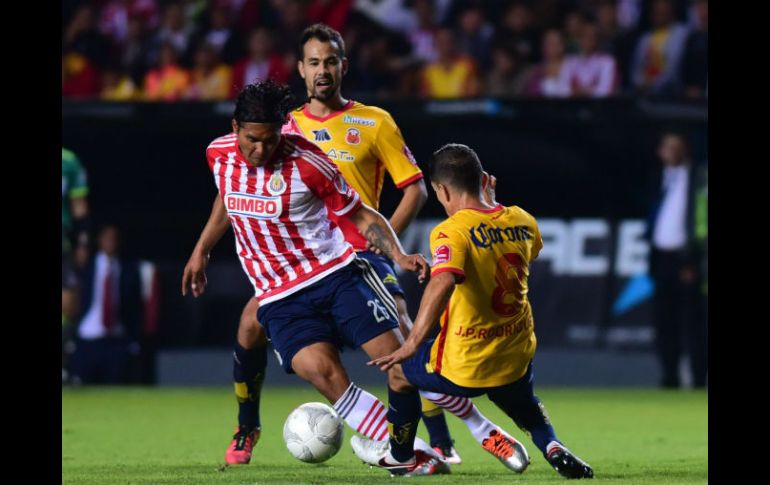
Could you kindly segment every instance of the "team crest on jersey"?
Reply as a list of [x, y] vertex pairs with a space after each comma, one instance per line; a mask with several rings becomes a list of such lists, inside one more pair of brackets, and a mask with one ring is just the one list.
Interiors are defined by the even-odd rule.
[[446, 263], [451, 260], [451, 250], [450, 246], [445, 244], [445, 245], [438, 246], [434, 252], [433, 259], [433, 266]]
[[267, 191], [272, 195], [276, 196], [281, 194], [285, 191], [287, 186], [285, 181], [281, 173], [277, 172], [272, 175], [267, 184]]
[[311, 130], [314, 136], [314, 141], [316, 142], [320, 142], [331, 141], [332, 137], [331, 136], [326, 128], [321, 128], [323, 129], [315, 130]]
[[340, 194], [347, 194], [348, 190], [348, 187], [346, 182], [344, 178], [341, 174], [338, 173], [335, 177], [334, 179], [334, 183], [335, 187]]
[[361, 139], [361, 135], [360, 131], [356, 128], [348, 128], [346, 136], [346, 143], [356, 145], [360, 143]]
[[417, 166], [417, 163], [410, 150], [406, 145], [404, 145], [402, 151], [403, 153], [406, 157], [413, 165]]
[[242, 193], [233, 192], [225, 194], [225, 206], [229, 215], [238, 215], [268, 220], [277, 218], [282, 213], [282, 202], [280, 197], [268, 197]]

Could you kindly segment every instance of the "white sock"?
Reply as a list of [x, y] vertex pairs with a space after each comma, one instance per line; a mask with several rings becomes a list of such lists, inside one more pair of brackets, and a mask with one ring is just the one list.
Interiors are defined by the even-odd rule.
[[552, 451], [556, 448], [562, 449], [566, 449], [562, 444], [556, 441], [550, 441], [546, 447], [546, 456], [550, 455]]
[[382, 441], [388, 437], [387, 418], [387, 410], [383, 403], [373, 395], [351, 383], [345, 392], [333, 406], [335, 410], [346, 423], [354, 430], [373, 440]]
[[499, 428], [482, 414], [469, 398], [424, 391], [420, 391], [421, 395], [435, 404], [449, 411], [463, 421], [469, 429], [474, 438], [480, 444], [488, 437], [491, 431]]

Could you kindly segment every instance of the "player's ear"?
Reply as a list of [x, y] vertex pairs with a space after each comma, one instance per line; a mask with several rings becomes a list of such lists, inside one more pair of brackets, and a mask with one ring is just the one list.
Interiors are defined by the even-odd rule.
[[348, 72], [349, 64], [347, 56], [346, 58], [345, 56], [342, 60], [342, 73], [343, 77]]
[[234, 118], [231, 120], [231, 124], [233, 131], [237, 133], [238, 131], [239, 125], [238, 127], [238, 123]]
[[302, 59], [299, 59], [297, 62], [297, 68], [300, 75], [303, 80], [305, 79], [304, 63]]
[[487, 189], [490, 179], [490, 178], [489, 174], [485, 171], [482, 172], [482, 177], [481, 181], [482, 189], [485, 190]]

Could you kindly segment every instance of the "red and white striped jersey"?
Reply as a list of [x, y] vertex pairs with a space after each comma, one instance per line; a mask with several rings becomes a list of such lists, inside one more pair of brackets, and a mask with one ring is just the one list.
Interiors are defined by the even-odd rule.
[[280, 299], [316, 282], [354, 260], [355, 252], [329, 214], [339, 217], [355, 213], [362, 203], [357, 192], [347, 184], [337, 168], [315, 144], [298, 135], [284, 134], [271, 158], [261, 168], [250, 165], [239, 150], [236, 134], [232, 133], [216, 139], [208, 146], [206, 154], [219, 194], [222, 198], [235, 234], [236, 249], [243, 268], [255, 289], [255, 296], [264, 304]]

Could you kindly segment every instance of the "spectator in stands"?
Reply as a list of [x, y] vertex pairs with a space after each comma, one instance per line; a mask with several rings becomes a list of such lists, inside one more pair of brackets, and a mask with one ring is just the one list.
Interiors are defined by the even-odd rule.
[[87, 4], [78, 7], [66, 27], [62, 44], [64, 49], [76, 51], [87, 58], [94, 66], [102, 67], [107, 64], [110, 56], [109, 45], [109, 40], [99, 32], [96, 26], [96, 19], [93, 7]]
[[147, 54], [150, 49], [151, 44], [151, 40], [148, 34], [145, 20], [142, 16], [132, 14], [129, 18], [126, 38], [120, 47], [119, 56], [121, 66], [129, 75], [136, 85], [140, 85], [148, 69], [147, 58]]
[[618, 22], [617, 7], [615, 1], [611, 0], [602, 0], [596, 7], [596, 24], [599, 35], [599, 42], [598, 51], [615, 55], [615, 48], [616, 41], [621, 32]]
[[652, 6], [651, 17], [653, 29], [643, 34], [637, 44], [632, 63], [630, 75], [633, 87], [641, 94], [668, 95], [676, 94], [681, 85], [680, 66], [689, 29], [683, 25], [675, 22], [672, 0], [654, 0]]
[[486, 19], [483, 10], [478, 6], [471, 6], [461, 12], [458, 21], [459, 33], [458, 31], [457, 42], [459, 49], [463, 54], [467, 55], [475, 60], [480, 68], [485, 69], [490, 65], [491, 41], [494, 34], [494, 28]]
[[[308, 23], [307, 15], [305, 6], [300, 0], [284, 0], [281, 2], [277, 2], [278, 18], [278, 25], [275, 30], [275, 40], [274, 45], [279, 47], [282, 50], [295, 51], [297, 40]], [[292, 71], [297, 71], [293, 67]]]
[[437, 33], [435, 40], [438, 57], [436, 62], [426, 65], [422, 72], [422, 95], [430, 98], [445, 99], [476, 96], [480, 94], [480, 83], [477, 72], [477, 67], [473, 59], [459, 53], [456, 45], [454, 32], [448, 28], [440, 28]]
[[568, 55], [578, 53], [580, 50], [580, 40], [583, 27], [587, 19], [581, 11], [574, 10], [567, 13], [564, 22], [564, 37], [565, 51]]
[[366, 17], [386, 29], [406, 35], [417, 28], [417, 19], [414, 11], [402, 0], [355, 0], [354, 8]]
[[249, 34], [248, 50], [249, 54], [234, 65], [232, 79], [229, 96], [234, 98], [245, 85], [270, 78], [282, 83], [286, 83], [290, 77], [295, 64], [293, 55], [282, 55], [274, 50], [271, 31], [264, 27], [258, 27]]
[[128, 36], [129, 24], [129, 20], [131, 16], [138, 16], [142, 18], [149, 29], [153, 29], [157, 27], [158, 23], [158, 12], [157, 5], [155, 0], [111, 0], [102, 8], [99, 23], [99, 28], [101, 32], [109, 37], [118, 46], [122, 45]]
[[141, 99], [141, 92], [131, 78], [127, 75], [123, 69], [118, 66], [109, 66], [102, 72], [102, 87], [100, 99], [107, 101], [131, 101]]
[[172, 44], [166, 43], [161, 48], [158, 67], [149, 71], [145, 77], [144, 88], [144, 93], [145, 99], [155, 101], [175, 101], [181, 99], [186, 92], [190, 83], [190, 76], [189, 72], [181, 67], [178, 62], [178, 54]]
[[231, 79], [231, 69], [228, 65], [224, 64], [219, 61], [215, 47], [207, 43], [203, 43], [196, 49], [194, 60], [191, 83], [187, 90], [185, 97], [192, 100], [201, 100], [206, 101], [227, 99], [229, 95], [232, 84]]
[[527, 94], [536, 97], [569, 97], [571, 93], [571, 86], [566, 67], [564, 43], [562, 33], [557, 29], [549, 29], [544, 33], [542, 45], [543, 53], [543, 61], [533, 69], [528, 82]]
[[416, 0], [414, 6], [417, 22], [416, 28], [408, 33], [408, 38], [412, 48], [412, 56], [418, 61], [427, 63], [434, 62], [438, 58], [434, 44], [434, 37], [437, 30], [438, 26], [435, 20], [435, 11], [432, 0]]
[[193, 45], [199, 45], [205, 43], [213, 46], [219, 57], [222, 61], [228, 64], [232, 64], [244, 55], [244, 41], [237, 29], [234, 28], [233, 16], [230, 9], [225, 5], [221, 5], [215, 2], [214, 3], [209, 15], [209, 26], [198, 31], [198, 32], [191, 41]]
[[534, 63], [540, 61], [540, 42], [539, 35], [533, 24], [532, 12], [527, 4], [520, 2], [515, 2], [504, 13], [502, 19], [502, 23], [495, 33], [493, 45], [501, 45], [507, 43], [518, 51], [522, 58], [527, 63]]
[[599, 33], [597, 25], [593, 21], [585, 20], [580, 35], [580, 51], [578, 55], [568, 56], [565, 66], [566, 74], [569, 80], [572, 96], [584, 97], [606, 97], [616, 93], [619, 83], [616, 63], [612, 55], [599, 52]]
[[166, 5], [163, 16], [162, 24], [152, 41], [152, 46], [147, 57], [147, 62], [151, 65], [156, 65], [158, 58], [160, 49], [163, 44], [168, 43], [172, 44], [175, 48], [184, 58], [190, 47], [190, 41], [192, 34], [192, 29], [190, 25], [186, 23], [182, 4], [177, 2], [173, 2]]
[[649, 271], [655, 283], [654, 306], [654, 323], [656, 331], [656, 346], [662, 369], [661, 386], [669, 388], [680, 387], [679, 366], [684, 349], [688, 348], [694, 387], [705, 387], [707, 368], [707, 331], [705, 317], [701, 314], [702, 304], [699, 246], [697, 242], [695, 216], [697, 183], [687, 141], [683, 135], [675, 132], [667, 132], [662, 136], [657, 153], [662, 163], [660, 182], [654, 190], [655, 196], [648, 227], [648, 237], [650, 241], [650, 254]]
[[346, 26], [347, 20], [353, 5], [353, 0], [310, 0], [306, 8], [307, 16], [307, 21], [309, 24], [318, 23], [323, 23], [338, 31], [343, 31]]
[[687, 38], [682, 65], [682, 76], [685, 96], [693, 98], [700, 98], [705, 96], [707, 91], [708, 71], [708, 0], [695, 0], [692, 7], [695, 18], [695, 28]]
[[143, 309], [140, 274], [137, 262], [121, 256], [119, 228], [108, 224], [99, 232], [97, 252], [80, 276], [81, 284], [81, 306], [85, 311], [78, 325], [75, 352], [72, 359], [73, 382], [88, 384], [118, 384], [127, 382], [129, 356], [139, 352], [138, 343], [142, 327]]
[[100, 72], [84, 55], [74, 50], [69, 50], [62, 55], [62, 97], [81, 98], [89, 98], [98, 96], [100, 89]]
[[529, 69], [522, 61], [520, 56], [517, 51], [508, 46], [495, 46], [492, 51], [492, 66], [486, 75], [485, 80], [485, 95], [504, 98], [509, 98], [519, 96], [525, 92], [529, 74]]

